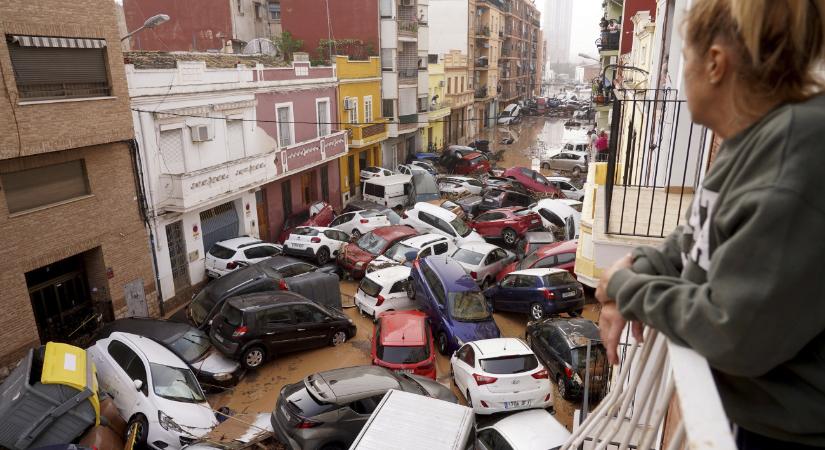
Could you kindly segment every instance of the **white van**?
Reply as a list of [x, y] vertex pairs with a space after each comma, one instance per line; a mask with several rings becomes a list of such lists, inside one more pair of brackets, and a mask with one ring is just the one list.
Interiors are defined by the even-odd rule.
[[503, 110], [501, 112], [498, 119], [498, 124], [509, 125], [514, 122], [519, 115], [522, 108], [517, 103], [512, 103]]
[[390, 176], [371, 178], [362, 182], [362, 191], [363, 199], [369, 201], [392, 208], [401, 207], [405, 207], [413, 202], [411, 200], [414, 196], [415, 190], [412, 183], [412, 175], [399, 174]]
[[351, 446], [350, 450], [472, 450], [475, 446], [475, 423], [473, 411], [471, 408], [442, 400], [397, 390], [389, 390], [378, 405]]

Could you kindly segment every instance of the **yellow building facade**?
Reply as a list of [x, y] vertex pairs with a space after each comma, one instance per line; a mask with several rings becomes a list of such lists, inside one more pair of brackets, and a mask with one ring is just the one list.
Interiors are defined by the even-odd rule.
[[348, 130], [348, 154], [339, 160], [341, 189], [343, 203], [346, 204], [360, 192], [360, 172], [364, 167], [381, 165], [381, 142], [387, 139], [387, 126], [381, 110], [381, 66], [379, 57], [371, 57], [367, 60], [352, 60], [347, 56], [336, 56], [336, 73], [339, 80], [338, 97], [339, 121], [343, 123], [343, 128]]
[[428, 125], [423, 131], [422, 142], [422, 151], [442, 151], [445, 147], [445, 122], [451, 111], [450, 107], [445, 104], [446, 80], [443, 62], [440, 61], [436, 62], [431, 61], [428, 65], [429, 86]]

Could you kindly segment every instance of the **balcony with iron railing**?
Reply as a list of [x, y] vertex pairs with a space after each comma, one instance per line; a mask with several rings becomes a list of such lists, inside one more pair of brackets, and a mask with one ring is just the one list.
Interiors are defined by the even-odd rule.
[[474, 97], [476, 99], [484, 99], [488, 97], [488, 90], [487, 86], [482, 86], [475, 90]]
[[386, 139], [387, 137], [387, 126], [386, 119], [379, 118], [372, 120], [370, 124], [344, 124], [344, 128], [348, 131], [349, 139], [349, 146], [357, 148], [367, 146]]
[[397, 22], [399, 36], [413, 37], [417, 38], [418, 34], [419, 22], [416, 20], [405, 20], [399, 19]]
[[620, 30], [615, 30], [611, 31], [602, 31], [600, 39], [597, 39], [596, 42], [597, 49], [601, 52], [608, 52], [617, 51], [619, 48], [621, 34]]
[[477, 26], [475, 30], [475, 33], [476, 37], [490, 37], [491, 33], [489, 26], [485, 25], [481, 26]]
[[399, 84], [405, 84], [403, 85], [412, 84], [418, 84], [418, 67], [399, 67], [398, 74]]

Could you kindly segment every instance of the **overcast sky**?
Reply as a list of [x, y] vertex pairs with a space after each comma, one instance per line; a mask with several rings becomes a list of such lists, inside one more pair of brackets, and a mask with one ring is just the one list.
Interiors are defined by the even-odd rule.
[[[573, 22], [571, 42], [571, 61], [578, 62], [581, 58], [577, 57], [578, 53], [584, 53], [594, 57], [598, 57], [598, 52], [596, 49], [594, 42], [599, 36], [599, 19], [603, 16], [602, 0], [574, 0], [573, 5]], [[536, 5], [543, 15], [544, 15], [547, 0], [535, 0]]]

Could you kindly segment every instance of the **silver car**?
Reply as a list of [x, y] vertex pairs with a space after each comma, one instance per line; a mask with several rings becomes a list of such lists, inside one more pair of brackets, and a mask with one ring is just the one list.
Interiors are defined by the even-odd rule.
[[458, 249], [452, 256], [479, 285], [483, 291], [495, 282], [496, 276], [503, 268], [515, 260], [515, 255], [495, 245], [484, 242], [471, 242], [460, 245]]
[[316, 373], [308, 376], [301, 382], [284, 386], [271, 416], [271, 424], [279, 440], [292, 450], [345, 449], [350, 446], [388, 390], [393, 389], [419, 394], [455, 403], [457, 399], [450, 389], [431, 379], [401, 372], [397, 373], [379, 366], [357, 366]]
[[547, 169], [559, 171], [572, 172], [573, 176], [578, 177], [582, 174], [587, 172], [587, 152], [563, 151], [546, 158], [541, 161], [541, 166], [543, 169]]

